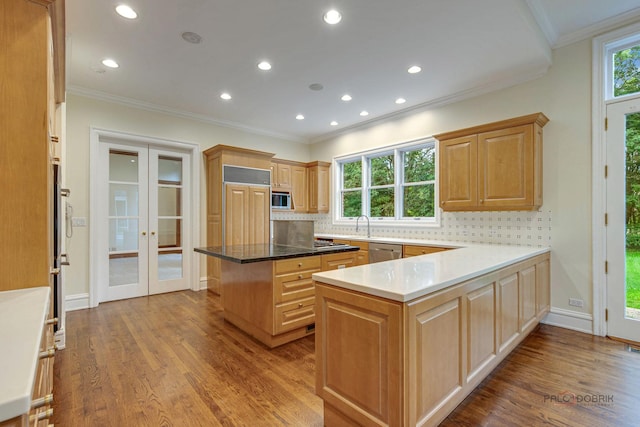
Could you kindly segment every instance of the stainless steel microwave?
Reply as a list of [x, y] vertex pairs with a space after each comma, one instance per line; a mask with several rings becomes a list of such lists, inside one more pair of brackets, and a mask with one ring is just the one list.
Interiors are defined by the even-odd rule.
[[271, 205], [272, 209], [276, 209], [291, 210], [291, 197], [289, 193], [283, 192], [272, 192], [271, 197]]

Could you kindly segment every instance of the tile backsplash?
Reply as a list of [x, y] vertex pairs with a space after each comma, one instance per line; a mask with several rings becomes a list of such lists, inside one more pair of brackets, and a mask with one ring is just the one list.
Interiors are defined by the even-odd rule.
[[[371, 227], [371, 236], [376, 237], [400, 238], [408, 240], [417, 239], [450, 241], [474, 243], [488, 243], [538, 247], [546, 247], [551, 246], [552, 214], [550, 210], [542, 210], [536, 211], [465, 212], [443, 212], [440, 227], [411, 226], [384, 226], [376, 225]], [[347, 235], [359, 235], [366, 236], [366, 223], [356, 234], [355, 225], [333, 225], [330, 214], [305, 214], [274, 212], [271, 219], [284, 219], [288, 220], [303, 219], [315, 221], [315, 233]]]

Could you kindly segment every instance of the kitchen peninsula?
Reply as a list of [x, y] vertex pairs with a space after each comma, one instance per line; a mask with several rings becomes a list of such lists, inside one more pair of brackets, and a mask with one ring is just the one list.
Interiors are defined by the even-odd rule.
[[330, 245], [322, 247], [301, 247], [273, 244], [249, 244], [239, 245], [196, 248], [195, 251], [221, 260], [221, 297], [224, 318], [231, 323], [271, 348], [278, 346], [313, 333], [315, 320], [315, 292], [312, 277], [313, 273], [352, 266], [356, 264], [359, 247], [350, 245]]
[[341, 426], [353, 425], [394, 426], [437, 425], [532, 331], [549, 310], [550, 273], [549, 248], [537, 248], [491, 245], [470, 245], [463, 248], [351, 268], [314, 274], [316, 301], [316, 392], [324, 401], [324, 425]]

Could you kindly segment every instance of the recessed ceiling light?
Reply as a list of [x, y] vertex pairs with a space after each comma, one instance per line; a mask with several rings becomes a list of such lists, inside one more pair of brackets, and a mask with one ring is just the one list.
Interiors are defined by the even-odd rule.
[[118, 14], [123, 17], [129, 19], [134, 19], [138, 16], [136, 12], [130, 6], [123, 4], [119, 4], [115, 9]]
[[229, 93], [225, 92], [221, 94], [220, 97], [221, 98], [224, 100], [228, 100], [232, 99], [231, 95]]
[[198, 34], [194, 32], [183, 32], [181, 35], [182, 38], [189, 43], [194, 44], [198, 44], [202, 42], [202, 37]]
[[347, 101], [353, 100], [352, 99], [352, 97], [348, 94], [346, 94], [341, 97], [341, 100], [346, 102]]
[[319, 91], [323, 90], [323, 85], [319, 83], [313, 83], [309, 85], [309, 89], [315, 91]]
[[342, 17], [341, 13], [334, 9], [332, 9], [325, 13], [323, 17], [324, 20], [327, 24], [334, 25], [340, 22], [342, 18]]
[[118, 68], [119, 66], [119, 65], [115, 60], [111, 59], [104, 59], [102, 62], [102, 64], [110, 68]]
[[299, 114], [296, 116], [297, 121], [298, 120], [304, 120], [305, 117], [303, 116], [305, 115]]
[[406, 99], [399, 97], [401, 98], [397, 98], [395, 101], [396, 104], [404, 104], [406, 101]]
[[257, 65], [259, 69], [263, 71], [267, 71], [271, 70], [272, 67], [270, 63], [266, 61], [262, 61]]
[[336, 121], [331, 121], [330, 124], [332, 126], [337, 126], [338, 124], [338, 122]]
[[407, 69], [408, 73], [413, 74], [418, 73], [422, 70], [421, 67], [414, 65], [415, 66], [411, 66], [408, 70]]
[[370, 114], [365, 110], [364, 110], [360, 112], [360, 116], [367, 116]]

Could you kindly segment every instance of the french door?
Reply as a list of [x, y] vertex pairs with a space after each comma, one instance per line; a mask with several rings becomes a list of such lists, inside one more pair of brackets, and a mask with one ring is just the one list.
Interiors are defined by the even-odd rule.
[[120, 144], [115, 142], [101, 143], [100, 154], [102, 168], [100, 172], [104, 194], [98, 196], [105, 199], [100, 205], [106, 208], [99, 220], [104, 230], [98, 243], [101, 253], [98, 280], [98, 302], [117, 300], [180, 290], [189, 288], [191, 252], [183, 249], [190, 247], [189, 237], [190, 164], [189, 153], [156, 148], [145, 145]]
[[608, 129], [606, 135], [607, 159], [606, 199], [607, 209], [606, 246], [608, 271], [607, 276], [607, 307], [608, 313], [607, 332], [609, 336], [640, 343], [640, 99], [633, 99], [608, 105], [607, 110]]

